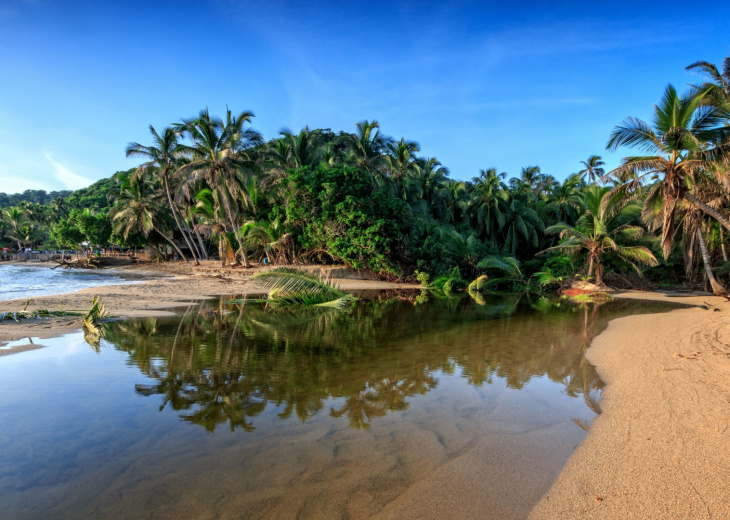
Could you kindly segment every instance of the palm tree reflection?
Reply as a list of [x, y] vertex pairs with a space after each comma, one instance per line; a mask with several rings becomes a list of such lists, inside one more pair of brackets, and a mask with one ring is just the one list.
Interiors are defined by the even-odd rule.
[[278, 417], [285, 420], [295, 416], [303, 422], [319, 413], [331, 398], [330, 413], [332, 418], [347, 417], [350, 427], [368, 429], [376, 418], [407, 409], [412, 397], [427, 393], [438, 385], [440, 374], [458, 374], [476, 387], [502, 380], [509, 388], [522, 388], [531, 378], [545, 376], [565, 386], [566, 395], [583, 397], [591, 410], [600, 413], [596, 398], [603, 384], [583, 354], [609, 317], [622, 313], [621, 304], [571, 306], [564, 302], [525, 302], [512, 297], [477, 306], [467, 298], [457, 303], [435, 301], [420, 305], [398, 300], [360, 302], [351, 313], [332, 312], [284, 313], [264, 308], [261, 304], [229, 303], [230, 299], [192, 305], [178, 318], [132, 320], [111, 324], [105, 340], [129, 355], [128, 363], [136, 365], [151, 381], [134, 387], [141, 396], [162, 396], [160, 411], [171, 407], [184, 421], [203, 426], [211, 432], [221, 425], [253, 431], [255, 418], [271, 405], [277, 407]]

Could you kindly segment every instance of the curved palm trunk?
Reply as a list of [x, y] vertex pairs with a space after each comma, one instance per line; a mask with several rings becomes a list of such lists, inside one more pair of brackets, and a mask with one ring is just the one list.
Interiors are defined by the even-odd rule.
[[188, 262], [188, 260], [184, 254], [180, 249], [174, 242], [171, 237], [162, 232], [162, 231], [155, 226], [153, 226], [153, 229], [170, 243], [180, 255], [181, 258], [186, 262]]
[[[181, 233], [190, 251], [193, 256], [195, 265], [199, 265], [199, 261], [196, 255], [196, 250], [191, 244], [189, 240], [187, 235], [183, 229], [180, 220], [176, 207], [172, 199], [170, 191], [167, 173], [163, 173], [163, 177], [167, 198], [177, 226]], [[182, 252], [179, 253], [182, 255]]]
[[707, 248], [703, 235], [701, 225], [697, 227], [697, 236], [705, 270], [708, 280], [712, 288], [714, 294], [721, 295], [727, 294], [726, 290], [716, 279], [712, 271]]

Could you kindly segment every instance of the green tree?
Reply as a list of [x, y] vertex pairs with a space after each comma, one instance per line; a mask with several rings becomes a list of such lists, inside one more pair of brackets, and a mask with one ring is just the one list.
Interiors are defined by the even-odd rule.
[[603, 286], [603, 273], [604, 263], [607, 258], [613, 258], [615, 261], [632, 266], [640, 276], [641, 271], [637, 264], [652, 266], [658, 265], [656, 258], [646, 246], [635, 244], [646, 234], [642, 227], [632, 224], [640, 216], [641, 208], [636, 202], [627, 204], [614, 194], [610, 188], [593, 185], [587, 191], [584, 202], [586, 211], [580, 218], [575, 226], [560, 223], [549, 227], [545, 232], [559, 235], [561, 240], [559, 244], [544, 251], [559, 251], [570, 256], [586, 254], [588, 265], [587, 277], [595, 276], [596, 285]]

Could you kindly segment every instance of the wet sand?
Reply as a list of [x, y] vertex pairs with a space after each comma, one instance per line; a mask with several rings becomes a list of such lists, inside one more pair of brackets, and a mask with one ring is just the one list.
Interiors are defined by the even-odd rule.
[[[93, 296], [98, 295], [111, 315], [118, 318], [162, 316], [175, 314], [168, 309], [187, 306], [190, 301], [213, 298], [223, 295], [237, 295], [258, 294], [263, 292], [249, 277], [256, 269], [221, 269], [217, 262], [206, 262], [199, 269], [187, 264], [148, 264], [114, 269], [115, 274], [127, 274], [137, 277], [149, 276], [149, 280], [137, 284], [101, 286], [66, 294], [34, 297], [28, 310], [40, 309], [57, 310], [88, 310]], [[0, 323], [0, 343], [27, 337], [47, 338], [74, 331], [81, 327], [81, 318], [67, 316], [40, 320], [21, 320], [19, 324], [7, 319]], [[332, 278], [343, 290], [377, 290], [418, 288], [413, 285], [347, 278]], [[23, 309], [26, 298], [0, 302], [0, 312]], [[28, 263], [39, 268], [50, 268], [57, 264]], [[341, 269], [333, 269], [332, 275], [348, 274]]]
[[730, 303], [723, 298], [706, 296], [686, 297], [664, 297], [655, 293], [636, 293], [621, 296], [645, 299], [661, 299], [704, 306], [677, 310], [668, 313], [624, 317], [611, 321], [608, 328], [594, 340], [586, 356], [596, 366], [606, 385], [601, 406], [603, 413], [595, 420], [587, 438], [570, 458], [560, 476], [531, 514], [530, 519], [711, 519], [730, 518], [730, 355]]

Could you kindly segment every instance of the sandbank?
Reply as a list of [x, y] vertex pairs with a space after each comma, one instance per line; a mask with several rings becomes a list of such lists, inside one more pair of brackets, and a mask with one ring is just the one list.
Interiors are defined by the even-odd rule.
[[594, 340], [586, 355], [607, 385], [601, 402], [602, 414], [595, 419], [588, 436], [571, 457], [553, 486], [531, 513], [530, 519], [709, 519], [730, 518], [730, 350], [730, 303], [723, 298], [708, 296], [676, 297], [633, 291], [620, 296], [641, 299], [658, 299], [701, 306], [675, 310], [668, 313], [630, 316], [612, 320], [607, 329]]

